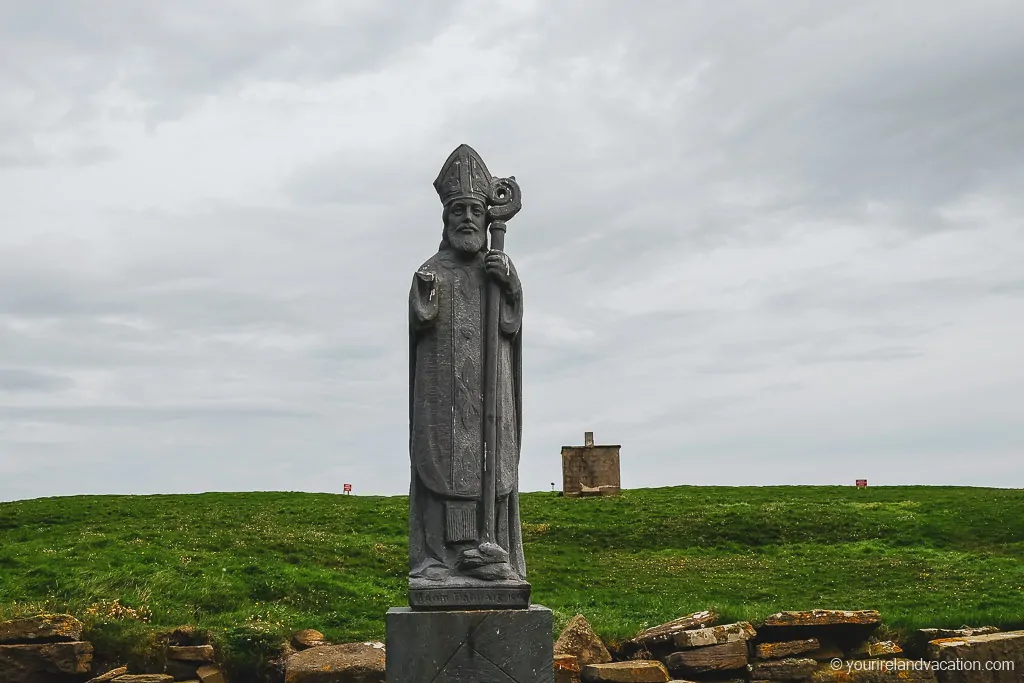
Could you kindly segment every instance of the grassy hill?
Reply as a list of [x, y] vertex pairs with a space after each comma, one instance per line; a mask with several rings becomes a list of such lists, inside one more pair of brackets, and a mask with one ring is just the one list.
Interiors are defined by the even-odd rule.
[[[535, 601], [553, 608], [558, 629], [575, 613], [584, 613], [602, 636], [612, 641], [690, 611], [714, 607], [727, 619], [754, 620], [780, 610], [817, 608], [878, 609], [892, 629], [991, 624], [1008, 628], [1024, 628], [1024, 490], [941, 487], [674, 487], [625, 491], [620, 498], [563, 499], [549, 493], [523, 494], [522, 508], [528, 570]], [[44, 611], [73, 612], [87, 623], [87, 636], [99, 646], [124, 652], [141, 647], [156, 629], [190, 623], [209, 631], [231, 661], [242, 667], [269, 653], [292, 631], [313, 626], [335, 641], [384, 639], [383, 615], [390, 606], [405, 604], [407, 498], [271, 492], [143, 496], [83, 496], [0, 503], [0, 618]]]

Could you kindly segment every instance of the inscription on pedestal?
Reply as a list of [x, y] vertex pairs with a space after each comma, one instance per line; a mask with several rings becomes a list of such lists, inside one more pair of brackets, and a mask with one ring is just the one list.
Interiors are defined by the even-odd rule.
[[409, 591], [409, 605], [415, 609], [457, 609], [466, 608], [497, 609], [503, 608], [524, 609], [529, 608], [530, 586], [527, 582], [518, 582], [512, 585], [483, 585], [465, 586], [435, 585], [431, 586], [429, 582], [412, 582]]

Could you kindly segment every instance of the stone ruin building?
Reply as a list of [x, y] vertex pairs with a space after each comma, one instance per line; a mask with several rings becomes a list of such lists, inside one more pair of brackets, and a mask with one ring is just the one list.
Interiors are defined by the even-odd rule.
[[595, 445], [592, 431], [585, 433], [584, 446], [563, 446], [561, 450], [563, 479], [562, 495], [569, 497], [608, 495], [618, 495], [620, 491], [620, 445]]

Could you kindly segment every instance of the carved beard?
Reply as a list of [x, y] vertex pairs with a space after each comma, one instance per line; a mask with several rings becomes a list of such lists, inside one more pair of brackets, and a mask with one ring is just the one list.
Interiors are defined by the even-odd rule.
[[455, 229], [448, 232], [448, 240], [452, 247], [457, 250], [466, 254], [474, 254], [483, 249], [486, 243], [485, 233], [481, 230], [475, 231], [472, 233], [462, 233]]

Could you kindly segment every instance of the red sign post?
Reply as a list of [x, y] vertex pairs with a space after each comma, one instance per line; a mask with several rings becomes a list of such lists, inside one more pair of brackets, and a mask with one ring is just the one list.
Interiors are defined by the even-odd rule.
[[867, 487], [868, 483], [867, 479], [857, 479], [856, 482], [856, 486], [859, 487]]
[[343, 492], [346, 494], [350, 494], [352, 490], [352, 485], [348, 483], [344, 483], [346, 484], [343, 484]]

